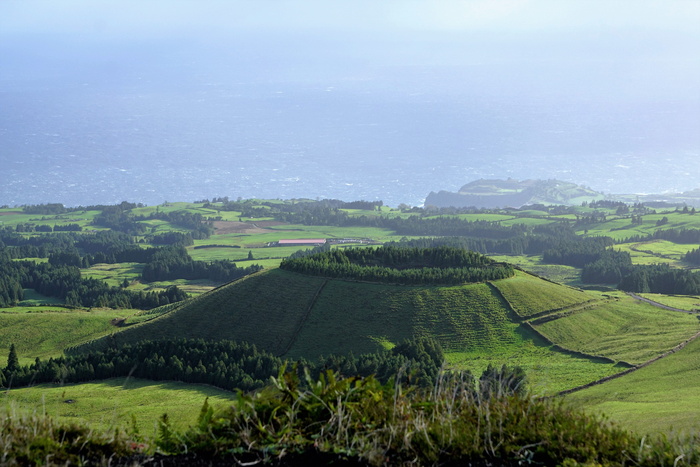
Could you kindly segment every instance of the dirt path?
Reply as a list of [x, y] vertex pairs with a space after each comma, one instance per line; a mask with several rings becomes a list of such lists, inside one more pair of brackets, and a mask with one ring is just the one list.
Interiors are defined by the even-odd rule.
[[690, 314], [698, 314], [698, 312], [694, 311], [685, 310], [668, 306], [640, 296], [636, 294], [631, 292], [626, 292], [629, 296], [637, 300], [645, 302], [652, 305], [663, 309], [685, 313]]

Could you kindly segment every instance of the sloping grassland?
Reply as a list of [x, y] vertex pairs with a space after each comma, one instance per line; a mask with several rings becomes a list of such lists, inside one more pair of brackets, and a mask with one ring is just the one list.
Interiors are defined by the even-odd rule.
[[627, 297], [621, 299], [596, 303], [589, 307], [573, 313], [547, 317], [547, 321], [538, 324], [536, 320], [532, 323], [538, 331], [551, 340], [565, 347], [590, 354], [604, 356], [617, 361], [624, 361], [634, 364], [640, 364], [671, 349], [700, 330], [700, 322], [696, 315], [662, 309]]
[[685, 348], [623, 377], [567, 395], [566, 400], [575, 405], [606, 414], [611, 419], [620, 423], [624, 426], [641, 433], [658, 432], [670, 433], [700, 429], [700, 423], [697, 416], [697, 409], [700, 405], [700, 339], [696, 339], [688, 344]]

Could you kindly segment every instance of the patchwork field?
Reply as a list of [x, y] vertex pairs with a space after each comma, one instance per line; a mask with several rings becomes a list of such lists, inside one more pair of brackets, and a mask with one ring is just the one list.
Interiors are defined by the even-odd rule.
[[700, 331], [700, 320], [695, 316], [690, 314], [665, 310], [625, 297], [617, 300], [596, 303], [589, 307], [573, 313], [544, 317], [542, 323], [533, 320], [534, 327], [549, 339], [565, 347], [590, 354], [604, 356], [617, 361], [624, 361], [634, 364], [642, 363], [670, 349]]
[[625, 376], [566, 396], [566, 402], [597, 412], [604, 413], [612, 420], [627, 428], [633, 429], [642, 434], [664, 432], [668, 434], [700, 430], [700, 422], [698, 418], [698, 408], [700, 404], [700, 393], [697, 389], [700, 385], [700, 339], [696, 339], [680, 351], [672, 354], [646, 367], [633, 372]]

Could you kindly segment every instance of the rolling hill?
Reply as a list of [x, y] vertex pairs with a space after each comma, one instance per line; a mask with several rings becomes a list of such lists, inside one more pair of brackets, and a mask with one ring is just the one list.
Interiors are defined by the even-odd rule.
[[[74, 352], [86, 351], [148, 339], [160, 339], [181, 337], [246, 341], [282, 357], [315, 359], [321, 355], [375, 352], [415, 336], [435, 337], [445, 350], [451, 367], [482, 371], [489, 363], [498, 364], [505, 362], [520, 365], [532, 371], [531, 383], [537, 392], [551, 393], [586, 383], [623, 370], [604, 352], [587, 355], [574, 346], [569, 350], [558, 347], [515, 311], [527, 309], [536, 316], [568, 307], [582, 306], [600, 300], [596, 295], [547, 281], [520, 271], [513, 278], [455, 286], [411, 286], [371, 283], [309, 276], [279, 269], [274, 269], [255, 274], [161, 311], [129, 318], [127, 325], [111, 335], [74, 348]], [[677, 344], [673, 335], [658, 345], [664, 350]], [[681, 327], [680, 334], [691, 334], [690, 323], [687, 332]], [[146, 320], [129, 325], [130, 321]]]

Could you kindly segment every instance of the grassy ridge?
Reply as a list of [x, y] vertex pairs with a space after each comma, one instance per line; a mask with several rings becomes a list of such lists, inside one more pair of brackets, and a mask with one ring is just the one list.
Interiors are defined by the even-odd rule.
[[[287, 273], [277, 269], [266, 271], [222, 287], [184, 303], [173, 311], [151, 321], [125, 329], [114, 336], [119, 343], [136, 342], [140, 340], [180, 337], [245, 341], [276, 354], [282, 353], [288, 345], [313, 296], [325, 280]], [[107, 345], [107, 340], [102, 340], [101, 345]]]
[[697, 410], [700, 405], [700, 374], [698, 362], [700, 362], [700, 340], [696, 339], [682, 350], [623, 377], [565, 396], [569, 403], [605, 414], [622, 425], [641, 433], [656, 432], [669, 432], [700, 430]]
[[516, 276], [512, 279], [493, 281], [493, 283], [513, 307], [514, 311], [521, 317], [526, 318], [546, 311], [560, 309], [583, 303], [596, 298], [590, 294], [573, 288], [555, 285], [531, 275], [518, 270]]
[[551, 340], [567, 348], [636, 364], [646, 361], [672, 348], [700, 330], [700, 323], [695, 315], [665, 310], [624, 296], [619, 300], [593, 304], [590, 308], [539, 324], [535, 324], [536, 329]]
[[485, 284], [473, 284], [455, 287], [416, 287], [369, 284], [337, 280], [330, 280], [319, 297], [290, 354], [294, 356], [312, 356], [335, 353], [361, 353], [375, 351], [387, 343], [395, 343], [414, 336], [431, 336], [436, 338], [447, 352], [459, 350], [490, 348], [516, 339], [512, 328], [517, 326], [509, 319], [507, 309]]

